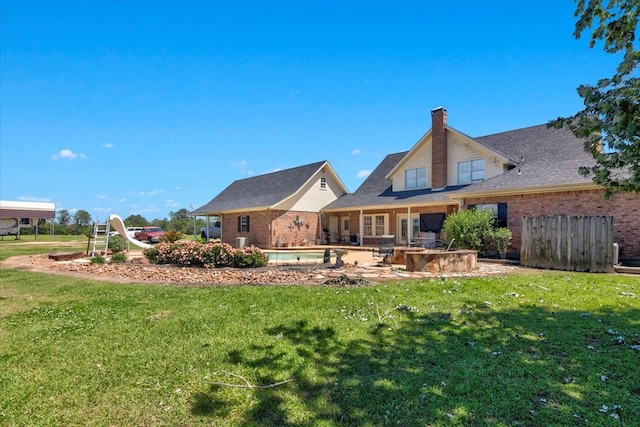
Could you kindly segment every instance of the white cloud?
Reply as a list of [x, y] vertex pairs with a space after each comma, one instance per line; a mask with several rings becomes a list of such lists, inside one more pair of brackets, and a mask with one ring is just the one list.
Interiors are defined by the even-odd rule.
[[168, 207], [179, 207], [180, 205], [181, 204], [176, 201], [171, 199], [167, 199], [166, 201], [165, 199], [165, 205]]
[[115, 148], [115, 145], [113, 143], [107, 142], [103, 144], [102, 147], [107, 148]]
[[126, 202], [127, 199], [125, 198], [120, 198], [116, 200], [119, 202]]
[[100, 199], [107, 199], [107, 196], [105, 195], [98, 195], [97, 198]]
[[355, 156], [356, 156], [360, 154], [360, 149], [354, 149], [351, 154]]
[[360, 170], [357, 174], [357, 177], [360, 178], [364, 178], [368, 177], [371, 173], [371, 170], [363, 169], [364, 170]]
[[247, 162], [246, 160], [243, 160], [239, 161], [235, 161], [231, 163], [231, 166], [235, 168], [241, 168], [245, 166], [246, 166]]
[[86, 158], [87, 157], [83, 154], [74, 153], [72, 150], [68, 149], [61, 149], [59, 153], [55, 154], [52, 156], [54, 160], [61, 159], [67, 159], [72, 160], [78, 157], [82, 158]]
[[160, 190], [153, 190], [151, 191], [142, 191], [137, 194], [139, 196], [145, 196], [149, 197], [157, 195], [163, 192]]

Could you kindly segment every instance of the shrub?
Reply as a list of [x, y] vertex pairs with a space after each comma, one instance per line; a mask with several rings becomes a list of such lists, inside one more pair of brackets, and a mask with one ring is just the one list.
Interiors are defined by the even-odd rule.
[[91, 264], [104, 264], [106, 260], [105, 259], [103, 256], [99, 255], [98, 255], [91, 258], [90, 261]]
[[506, 257], [506, 253], [509, 246], [511, 245], [512, 233], [510, 229], [505, 227], [501, 227], [491, 231], [489, 238], [492, 244], [500, 254], [500, 258], [505, 259]]
[[482, 251], [485, 241], [492, 231], [492, 226], [494, 219], [492, 212], [472, 209], [470, 210], [462, 210], [447, 217], [444, 223], [444, 229], [449, 240], [455, 239], [454, 246], [461, 248]]
[[163, 242], [153, 248], [143, 251], [144, 256], [152, 263], [159, 264], [176, 264], [188, 266], [196, 266], [208, 268], [221, 267], [235, 267], [242, 268], [266, 266], [269, 258], [259, 248], [252, 246], [241, 249], [234, 249], [231, 245], [224, 243], [202, 243], [194, 241], [173, 243]]
[[144, 255], [146, 259], [148, 259], [150, 263], [157, 264], [161, 262], [159, 262], [160, 256], [159, 250], [156, 246], [151, 248], [143, 250], [143, 255]]
[[237, 249], [234, 254], [233, 259], [232, 266], [240, 268], [252, 268], [266, 266], [268, 262], [268, 256], [258, 248], [252, 245], [241, 249]]
[[123, 263], [127, 261], [127, 255], [122, 251], [114, 253], [111, 257], [111, 263]]
[[170, 231], [166, 231], [162, 239], [164, 241], [169, 243], [173, 243], [178, 241], [184, 238], [184, 236], [185, 236], [183, 232], [179, 230], [168, 230]]
[[110, 248], [114, 254], [125, 250], [128, 248], [126, 240], [121, 236], [119, 235], [109, 236], [108, 246], [109, 250]]

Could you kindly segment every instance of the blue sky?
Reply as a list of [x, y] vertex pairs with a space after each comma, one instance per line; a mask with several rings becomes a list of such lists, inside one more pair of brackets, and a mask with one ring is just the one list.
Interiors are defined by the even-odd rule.
[[577, 41], [573, 36], [575, 3], [571, 0], [433, 1], [137, 1], [16, 1], [0, 0], [0, 199], [53, 202], [60, 209], [89, 211], [94, 219], [104, 220], [111, 212], [124, 217], [138, 213], [149, 220], [168, 217], [169, 212], [203, 205], [235, 180], [327, 159], [350, 191], [354, 191], [387, 154], [410, 149], [430, 127], [430, 110], [441, 105], [448, 109], [448, 124], [473, 137], [540, 124], [577, 112], [583, 106], [575, 88], [613, 74], [620, 57], [605, 54], [600, 47], [589, 49], [586, 36]]

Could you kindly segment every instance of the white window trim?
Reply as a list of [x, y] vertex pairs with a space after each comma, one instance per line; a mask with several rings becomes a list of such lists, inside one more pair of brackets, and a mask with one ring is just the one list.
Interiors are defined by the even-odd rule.
[[[481, 158], [476, 158], [459, 161], [457, 163], [457, 184], [468, 184], [476, 182], [483, 182], [486, 178], [487, 166], [487, 162], [485, 157], [479, 157]], [[463, 163], [469, 163], [470, 165], [476, 160], [482, 160], [484, 164], [484, 168], [482, 169], [483, 173], [483, 178], [480, 180], [460, 181], [460, 165]], [[473, 175], [473, 170], [471, 170], [469, 174]]]
[[[414, 168], [411, 168], [405, 169], [404, 174], [404, 184], [405, 190], [410, 190], [428, 188], [429, 183], [428, 182], [428, 171], [426, 167], [418, 167]], [[417, 176], [416, 178], [416, 186], [414, 187], [408, 187], [407, 184], [407, 172], [421, 170], [419, 169], [424, 169], [425, 173], [425, 181], [424, 186], [418, 186], [417, 180]], [[417, 171], [416, 174], [417, 175]]]
[[[410, 217], [407, 213], [402, 213], [397, 215], [396, 223], [397, 225], [397, 242], [400, 243], [409, 241], [406, 239], [413, 239], [419, 235], [419, 227], [420, 213], [411, 213]], [[410, 233], [407, 229], [407, 235], [402, 237], [401, 223], [402, 219], [407, 219], [407, 226], [412, 229]], [[413, 229], [413, 222], [417, 220], [417, 230], [414, 234]]]
[[[349, 216], [342, 216], [340, 222], [341, 220], [341, 231], [343, 232], [348, 231], [346, 232], [350, 231], [350, 227], [351, 223], [350, 218]], [[345, 220], [349, 226], [349, 228], [345, 228]]]
[[[389, 213], [379, 213], [375, 214], [363, 214], [362, 218], [363, 230], [362, 228], [363, 236], [370, 238], [379, 237], [383, 235], [388, 235], [389, 233], [388, 229], [389, 229]], [[376, 229], [375, 218], [379, 216], [384, 217], [384, 223], [383, 227], [384, 229], [381, 234], [376, 234]], [[370, 217], [372, 218], [371, 224], [372, 234], [366, 235], [364, 232], [365, 226], [364, 228], [365, 218]]]

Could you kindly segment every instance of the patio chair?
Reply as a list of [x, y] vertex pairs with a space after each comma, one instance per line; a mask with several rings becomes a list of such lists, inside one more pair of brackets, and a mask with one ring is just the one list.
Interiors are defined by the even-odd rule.
[[[391, 264], [391, 256], [393, 255], [394, 251], [395, 235], [381, 235], [380, 246], [377, 250], [378, 254], [384, 258], [380, 261], [384, 264]], [[374, 248], [374, 257], [376, 251]]]
[[276, 238], [275, 247], [284, 247], [285, 243], [286, 245], [286, 239], [283, 237], [285, 236], [279, 236]]

